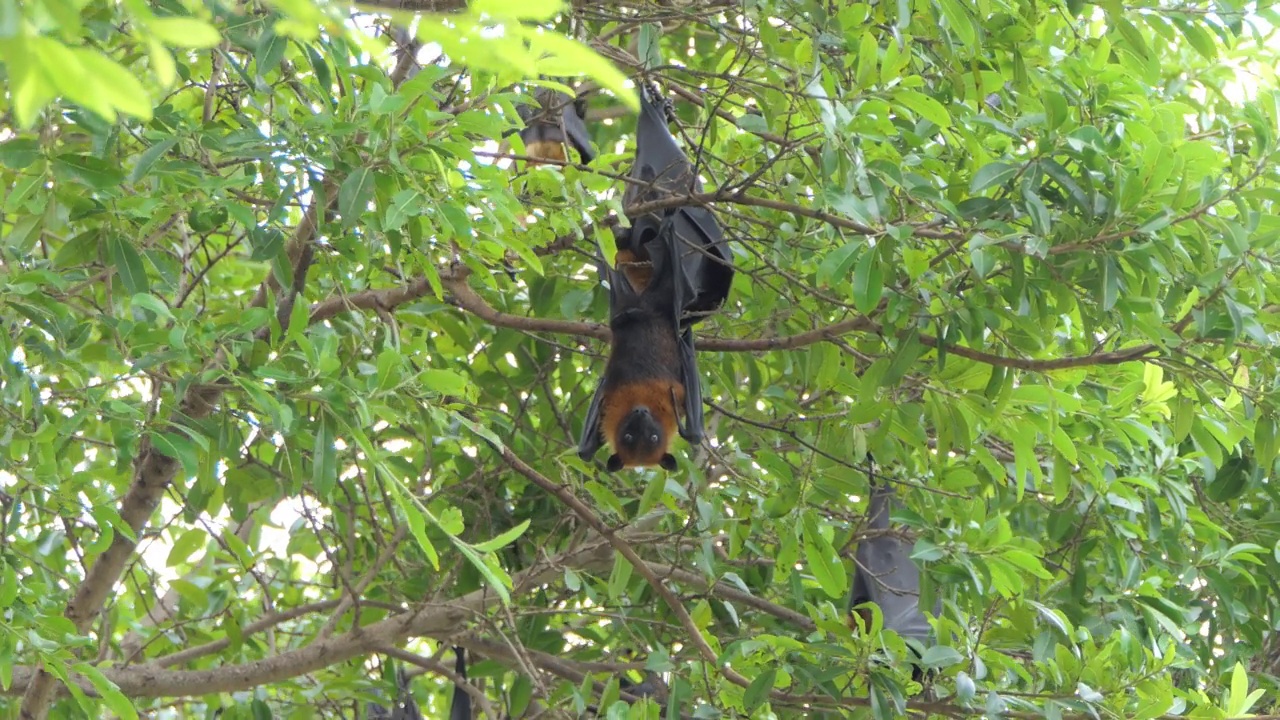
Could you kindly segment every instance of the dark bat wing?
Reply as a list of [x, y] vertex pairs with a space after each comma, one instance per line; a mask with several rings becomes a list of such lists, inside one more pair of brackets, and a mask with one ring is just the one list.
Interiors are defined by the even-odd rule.
[[702, 207], [683, 207], [675, 210], [673, 224], [681, 246], [681, 267], [691, 291], [685, 300], [685, 324], [694, 324], [723, 305], [729, 294], [734, 275], [731, 252], [721, 230], [711, 211]]
[[693, 446], [701, 445], [704, 435], [704, 419], [701, 386], [701, 376], [697, 363], [692, 330], [686, 327], [680, 338], [679, 346], [680, 364], [680, 375], [685, 391], [684, 404], [685, 422], [680, 428], [680, 435]]
[[684, 253], [688, 248], [678, 235], [679, 215], [671, 214], [662, 222], [654, 238], [645, 245], [653, 266], [653, 278], [650, 289], [654, 292], [666, 292], [672, 294], [672, 328], [678, 338], [679, 377], [684, 388], [684, 423], [679, 426], [680, 435], [693, 446], [700, 444], [704, 436], [704, 420], [701, 389], [701, 375], [698, 368], [692, 330], [684, 321], [684, 311], [697, 290], [694, 280], [686, 273]]
[[[472, 720], [471, 697], [462, 687], [455, 685], [450, 708], [449, 720]], [[466, 665], [464, 648], [454, 646], [455, 660], [455, 671], [464, 682], [466, 679]]]
[[652, 201], [667, 194], [687, 194], [690, 190], [701, 191], [701, 184], [693, 170], [692, 164], [669, 130], [666, 115], [648, 89], [642, 86], [640, 94], [641, 111], [637, 123], [635, 160], [630, 177], [638, 182], [628, 183], [623, 198], [623, 206]]
[[[884, 627], [896, 631], [899, 635], [925, 642], [931, 633], [931, 627], [919, 606], [920, 584], [920, 570], [910, 556], [911, 547], [899, 537], [886, 534], [859, 541], [856, 553], [856, 566], [849, 608], [864, 602], [874, 602], [880, 607], [884, 620]], [[871, 529], [887, 530], [894, 491], [887, 485], [873, 486], [868, 512]], [[933, 613], [939, 614], [940, 600]]]
[[590, 460], [604, 443], [601, 427], [604, 396], [604, 384], [602, 380], [597, 386], [588, 409], [580, 437], [577, 453], [582, 460]]
[[[561, 114], [563, 126], [569, 143], [579, 154], [583, 163], [589, 163], [595, 158], [596, 154], [587, 129], [581, 107], [575, 102], [569, 102], [564, 107]], [[561, 96], [567, 100], [567, 96]]]

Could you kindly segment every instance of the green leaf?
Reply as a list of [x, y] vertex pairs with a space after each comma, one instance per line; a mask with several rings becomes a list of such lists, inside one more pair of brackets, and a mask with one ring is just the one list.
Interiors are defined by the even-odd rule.
[[804, 522], [804, 539], [803, 546], [807, 565], [824, 592], [833, 599], [843, 599], [848, 589], [847, 573], [836, 551], [829, 541], [822, 534], [812, 516], [806, 516]]
[[516, 20], [528, 20], [536, 22], [550, 20], [566, 6], [563, 0], [472, 0], [468, 6], [471, 11], [477, 14], [486, 14], [495, 18], [508, 18]]
[[174, 541], [166, 560], [166, 566], [174, 568], [186, 563], [193, 553], [202, 548], [208, 536], [206, 532], [200, 529], [192, 528], [182, 533]]
[[951, 118], [947, 110], [940, 102], [929, 96], [917, 91], [905, 89], [900, 89], [895, 93], [894, 98], [897, 102], [909, 109], [922, 118], [931, 122], [943, 129], [949, 128], [951, 124]]
[[3, 576], [0, 582], [0, 607], [10, 608], [18, 595], [20, 589], [17, 574], [13, 566], [7, 562], [3, 564]]
[[33, 138], [14, 137], [0, 144], [0, 163], [11, 170], [23, 170], [30, 166], [41, 157], [41, 145]]
[[970, 186], [970, 193], [976, 195], [993, 186], [1002, 185], [1020, 172], [1021, 167], [1001, 162], [993, 162], [982, 167], [974, 174]]
[[1007, 548], [1002, 551], [1000, 556], [1010, 563], [1042, 579], [1052, 580], [1053, 576], [1045, 570], [1039, 559], [1027, 551], [1014, 548]]
[[1217, 47], [1211, 35], [1197, 22], [1189, 21], [1175, 17], [1174, 22], [1183, 33], [1190, 45], [1207, 60], [1216, 62], [1218, 53]]
[[53, 169], [60, 179], [69, 179], [81, 182], [96, 190], [105, 190], [120, 184], [125, 178], [123, 170], [117, 165], [95, 157], [67, 153], [55, 157], [53, 161]]
[[313, 463], [312, 484], [318, 496], [325, 498], [330, 496], [336, 484], [338, 474], [337, 451], [335, 443], [334, 429], [329, 419], [327, 412], [321, 412], [314, 437], [313, 450]]
[[777, 667], [770, 666], [754, 678], [745, 690], [743, 697], [743, 703], [746, 710], [749, 714], [754, 714], [769, 697], [777, 678]]
[[387, 209], [383, 225], [385, 230], [395, 230], [401, 228], [409, 218], [418, 214], [425, 201], [424, 196], [416, 189], [406, 189], [398, 192], [392, 197], [390, 205]]
[[466, 394], [469, 388], [468, 380], [460, 374], [451, 371], [436, 369], [425, 369], [418, 375], [418, 379], [426, 389], [439, 394], [460, 396]]
[[84, 70], [98, 86], [97, 92], [106, 95], [113, 108], [144, 121], [150, 120], [152, 116], [152, 102], [149, 94], [133, 73], [111, 59], [94, 50], [78, 49], [77, 56]]
[[855, 268], [853, 283], [853, 298], [856, 309], [863, 314], [870, 314], [877, 307], [883, 292], [883, 285], [882, 268], [878, 260], [878, 253], [872, 248], [862, 253]]
[[191, 477], [199, 472], [199, 462], [195, 446], [190, 439], [176, 433], [164, 432], [153, 432], [148, 435], [154, 448], [169, 457], [180, 461], [186, 474]]
[[460, 542], [455, 540], [454, 544], [472, 565], [477, 568], [485, 579], [488, 587], [496, 592], [504, 604], [509, 604], [511, 600], [509, 590], [511, 586], [511, 579], [503, 569], [496, 564], [496, 560], [490, 555], [482, 556], [470, 547]]
[[976, 50], [976, 30], [972, 19], [960, 0], [937, 0], [938, 6], [947, 22], [947, 28], [951, 30], [962, 44]]
[[1217, 472], [1214, 480], [1205, 487], [1205, 494], [1212, 500], [1216, 502], [1227, 502], [1240, 496], [1248, 485], [1250, 464], [1246, 459], [1238, 456], [1232, 456]]
[[1275, 417], [1271, 415], [1263, 415], [1257, 419], [1253, 440], [1257, 465], [1269, 473], [1274, 464], [1280, 444], [1278, 442], [1277, 423]]
[[120, 691], [118, 687], [104, 676], [99, 669], [88, 663], [77, 663], [72, 666], [73, 670], [88, 679], [107, 707], [115, 715], [126, 720], [137, 720], [138, 714], [131, 701]]
[[858, 87], [867, 88], [874, 84], [878, 74], [878, 57], [879, 47], [875, 32], [863, 32], [860, 40], [857, 61], [857, 75], [856, 82]]
[[1031, 221], [1033, 232], [1037, 235], [1045, 238], [1049, 237], [1051, 228], [1049, 211], [1047, 207], [1029, 183], [1023, 182], [1022, 191], [1024, 206]]
[[374, 192], [374, 177], [372, 169], [368, 167], [360, 167], [352, 170], [351, 174], [346, 178], [339, 188], [338, 209], [344, 224], [350, 226], [358, 222], [361, 216], [367, 209]]
[[154, 144], [141, 154], [128, 177], [129, 184], [135, 183], [145, 177], [155, 162], [177, 143], [177, 138], [170, 137]]
[[958, 650], [948, 646], [936, 645], [930, 647], [926, 650], [921, 658], [921, 664], [926, 667], [933, 668], [943, 668], [963, 662], [964, 658]]
[[[552, 75], [587, 75], [614, 94], [618, 99], [633, 110], [639, 111], [639, 99], [635, 90], [627, 87], [627, 78], [611, 63], [582, 43], [555, 32], [535, 32], [521, 25], [520, 32], [535, 52], [545, 52], [550, 54], [550, 58], [539, 61], [538, 67], [542, 72]], [[514, 32], [515, 28], [507, 27]]]
[[[277, 34], [273, 28], [268, 26], [259, 39], [255, 54], [257, 77], [266, 77], [276, 70], [282, 61], [288, 45], [288, 38]], [[368, 168], [360, 168], [360, 170], [368, 171]]]
[[1228, 700], [1225, 705], [1224, 709], [1228, 717], [1240, 717], [1249, 709], [1245, 705], [1248, 689], [1248, 676], [1243, 664], [1237, 661], [1232, 670]]
[[530, 525], [530, 520], [526, 519], [525, 521], [490, 540], [474, 545], [475, 549], [481, 552], [493, 552], [512, 543], [521, 536]]
[[1067, 169], [1052, 159], [1047, 158], [1039, 161], [1039, 165], [1051, 179], [1055, 182], [1067, 193], [1067, 197], [1082, 215], [1087, 218], [1094, 216], [1093, 204], [1089, 196], [1079, 185], [1071, 175]]
[[1057, 91], [1047, 89], [1042, 92], [1042, 102], [1046, 116], [1046, 127], [1050, 130], [1055, 130], [1062, 126], [1069, 117], [1069, 108], [1066, 98]]
[[1102, 311], [1109, 311], [1114, 308], [1119, 298], [1121, 290], [1121, 272], [1111, 257], [1103, 257], [1100, 259], [1101, 269], [1102, 301]]
[[108, 249], [118, 275], [125, 288], [133, 295], [149, 293], [149, 283], [141, 257], [129, 242], [117, 235], [113, 235], [108, 238]]
[[[30, 42], [15, 41], [11, 48], [0, 48], [7, 66], [10, 94], [18, 124], [21, 129], [30, 128], [38, 117], [39, 112], [56, 94], [56, 89], [53, 83], [49, 82], [40, 67], [41, 63], [35, 58]], [[14, 17], [15, 13], [9, 13], [10, 17]]]
[[211, 48], [217, 46], [221, 40], [218, 30], [212, 25], [202, 20], [189, 17], [154, 17], [146, 21], [147, 31], [167, 45], [176, 47], [198, 49]]

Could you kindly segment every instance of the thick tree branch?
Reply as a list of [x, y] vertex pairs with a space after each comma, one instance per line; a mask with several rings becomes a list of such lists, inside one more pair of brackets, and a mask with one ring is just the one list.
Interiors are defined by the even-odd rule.
[[[237, 691], [283, 681], [376, 652], [388, 645], [396, 645], [411, 637], [451, 637], [473, 617], [498, 604], [498, 596], [487, 588], [481, 588], [448, 603], [423, 605], [373, 624], [313, 642], [301, 648], [249, 663], [206, 670], [170, 670], [165, 668], [178, 654], [147, 664], [126, 668], [103, 668], [102, 673], [120, 688], [125, 695], [133, 698], [182, 697]], [[608, 541], [592, 536], [573, 549], [543, 561], [513, 577], [513, 597], [528, 592], [542, 585], [561, 581], [565, 566], [591, 573], [612, 567], [614, 553]], [[645, 539], [665, 512], [654, 512], [641, 518], [616, 535], [627, 540]], [[40, 672], [30, 667], [16, 667], [11, 688], [15, 694], [25, 683], [32, 683]], [[91, 684], [83, 677], [73, 676], [73, 680], [86, 694], [95, 694]]]

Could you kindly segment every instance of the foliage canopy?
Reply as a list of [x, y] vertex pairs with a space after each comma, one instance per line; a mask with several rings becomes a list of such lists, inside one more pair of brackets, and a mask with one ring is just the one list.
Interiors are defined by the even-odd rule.
[[[0, 707], [63, 718], [117, 714], [344, 717], [395, 691], [387, 660], [426, 671], [411, 687], [429, 715], [445, 715], [451, 645], [468, 648], [492, 715], [608, 706], [610, 717], [661, 717], [657, 704], [617, 702], [620, 670], [662, 672], [675, 705], [692, 717], [853, 715], [1227, 717], [1270, 708], [1280, 677], [1280, 497], [1270, 479], [1280, 447], [1278, 143], [1277, 12], [1242, 0], [1026, 3], [997, 0], [618, 2], [373, 2], [352, 22], [337, 3], [2, 2], [0, 52], [8, 91], [1, 151], [0, 477], [4, 523], [0, 559]], [[698, 336], [711, 442], [680, 452], [682, 471], [604, 474], [571, 451], [606, 352], [605, 300], [592, 266], [597, 242], [610, 249], [635, 123], [626, 83], [648, 75], [666, 88], [739, 262], [732, 298]], [[894, 484], [930, 599], [944, 601], [924, 695], [895, 633], [847, 628], [845, 606], [871, 478]], [[526, 168], [501, 141], [531, 80], [591, 76], [588, 123], [601, 156], [588, 166]], [[416, 12], [416, 41], [379, 30]]]

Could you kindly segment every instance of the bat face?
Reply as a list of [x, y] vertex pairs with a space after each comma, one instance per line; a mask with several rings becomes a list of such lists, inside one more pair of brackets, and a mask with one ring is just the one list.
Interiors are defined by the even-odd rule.
[[622, 420], [618, 427], [614, 445], [615, 453], [610, 459], [609, 464], [613, 466], [615, 457], [622, 467], [662, 464], [666, 458], [671, 457], [667, 451], [671, 438], [668, 430], [649, 407], [641, 405], [632, 408]]

